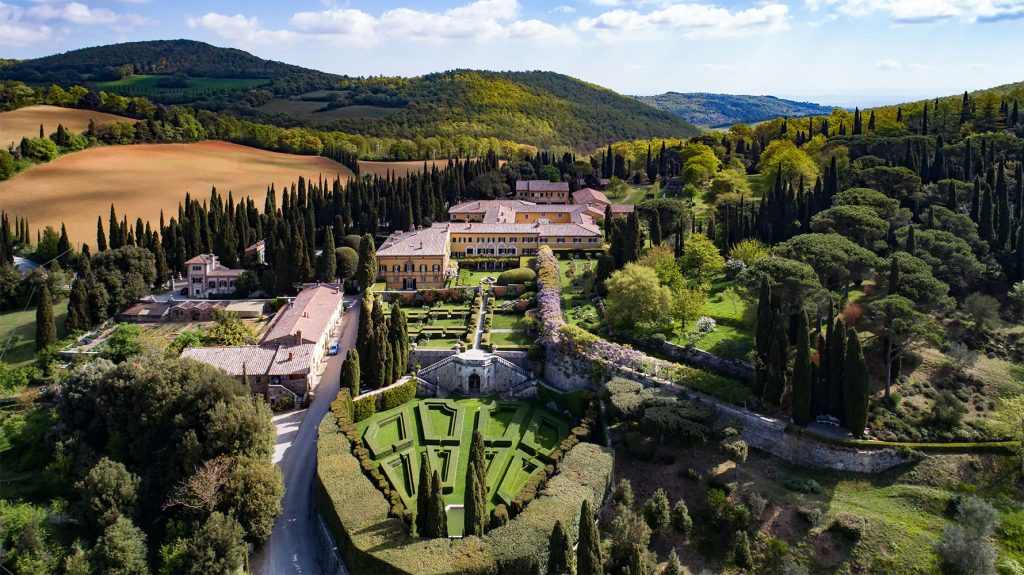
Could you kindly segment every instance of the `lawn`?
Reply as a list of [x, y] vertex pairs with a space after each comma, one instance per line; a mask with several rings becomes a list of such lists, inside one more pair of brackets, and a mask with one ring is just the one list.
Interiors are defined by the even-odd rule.
[[499, 347], [528, 347], [536, 341], [536, 336], [528, 335], [524, 332], [494, 332], [492, 331], [490, 335], [490, 342]]
[[506, 313], [494, 313], [492, 320], [492, 329], [508, 329], [525, 330], [526, 326], [522, 315]]
[[549, 455], [569, 433], [571, 422], [535, 403], [522, 401], [504, 401], [490, 397], [480, 398], [418, 399], [391, 410], [380, 412], [356, 425], [385, 475], [402, 496], [407, 506], [414, 511], [416, 506], [415, 486], [422, 454], [426, 451], [435, 469], [441, 472], [446, 505], [463, 504], [469, 444], [474, 430], [479, 429], [484, 433], [486, 446], [489, 509], [503, 502], [506, 506], [533, 473], [550, 463]]
[[[32, 361], [35, 354], [35, 321], [36, 311], [34, 307], [26, 311], [13, 311], [0, 314], [0, 346], [4, 345], [10, 337], [10, 346], [3, 355], [2, 360], [13, 365], [23, 365]], [[58, 333], [63, 335], [63, 326], [67, 313], [67, 298], [58, 303], [54, 304], [54, 315]]]

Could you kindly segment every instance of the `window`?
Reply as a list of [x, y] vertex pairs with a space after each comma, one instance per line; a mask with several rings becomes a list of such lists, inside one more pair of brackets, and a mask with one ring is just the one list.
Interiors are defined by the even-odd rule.
[[421, 264], [419, 268], [419, 270], [421, 273], [425, 273], [427, 269], [427, 267], [425, 264]]
[[565, 239], [561, 237], [559, 238], [557, 238], [557, 243], [565, 243]]
[[432, 267], [432, 271], [436, 273], [440, 272], [440, 265], [436, 264], [435, 263]]
[[387, 266], [382, 264], [382, 265], [379, 266], [379, 272], [382, 273], [382, 274], [387, 272]]
[[395, 274], [396, 273], [400, 272], [401, 268], [399, 265], [396, 264], [392, 266], [392, 270]]
[[580, 238], [573, 238], [573, 243], [582, 243], [582, 239]]

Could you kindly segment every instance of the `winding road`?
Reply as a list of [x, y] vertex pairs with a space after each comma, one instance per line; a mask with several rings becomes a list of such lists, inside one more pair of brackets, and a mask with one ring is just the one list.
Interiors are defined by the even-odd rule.
[[316, 465], [316, 446], [319, 424], [337, 395], [342, 364], [347, 350], [355, 345], [361, 307], [357, 296], [345, 297], [346, 306], [350, 306], [344, 315], [342, 331], [339, 337], [339, 354], [329, 357], [323, 374], [307, 409], [281, 414], [273, 418], [277, 433], [273, 460], [280, 468], [284, 477], [285, 493], [282, 502], [282, 514], [278, 517], [268, 540], [252, 557], [251, 568], [254, 573], [262, 575], [319, 575], [328, 573], [348, 575], [344, 568], [329, 570], [321, 565], [319, 558], [333, 551], [322, 549], [317, 514], [312, 489]]

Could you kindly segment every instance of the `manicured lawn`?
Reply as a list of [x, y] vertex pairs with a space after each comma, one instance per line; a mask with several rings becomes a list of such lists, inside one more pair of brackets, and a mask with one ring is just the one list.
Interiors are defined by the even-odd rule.
[[522, 316], [517, 314], [495, 313], [492, 320], [492, 329], [512, 329], [525, 330], [526, 326]]
[[[34, 359], [35, 351], [35, 320], [36, 312], [35, 308], [31, 308], [26, 311], [13, 311], [0, 314], [0, 347], [7, 342], [10, 337], [10, 346], [3, 355], [2, 361], [14, 365], [23, 365], [29, 363]], [[63, 336], [63, 326], [67, 313], [67, 298], [53, 305], [58, 336]]]
[[490, 339], [492, 343], [500, 347], [509, 347], [514, 346], [527, 347], [533, 344], [536, 340], [536, 336], [528, 335], [524, 332], [491, 332]]
[[475, 286], [479, 285], [481, 280], [488, 277], [498, 278], [502, 270], [479, 271], [475, 271], [468, 269], [461, 269], [457, 277], [455, 285], [458, 286]]
[[[548, 456], [569, 433], [572, 422], [538, 404], [521, 401], [501, 401], [494, 397], [479, 398], [417, 399], [394, 409], [378, 413], [356, 425], [371, 449], [382, 470], [402, 496], [407, 506], [414, 511], [416, 505], [415, 486], [422, 454], [427, 451], [442, 475], [446, 505], [463, 504], [465, 489], [465, 477], [473, 431], [479, 429], [484, 432], [488, 458], [488, 492], [490, 509], [500, 503], [508, 504], [533, 472], [550, 463]], [[404, 425], [408, 436], [401, 433]]]
[[455, 337], [447, 337], [445, 338], [433, 338], [423, 341], [418, 345], [421, 347], [431, 349], [452, 349], [456, 342], [460, 341], [460, 339]]

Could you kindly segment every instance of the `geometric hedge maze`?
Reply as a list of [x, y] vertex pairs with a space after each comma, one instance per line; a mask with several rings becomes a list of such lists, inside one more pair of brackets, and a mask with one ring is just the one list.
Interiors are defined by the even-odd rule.
[[501, 503], [508, 505], [531, 476], [552, 461], [550, 454], [569, 433], [570, 425], [559, 416], [531, 402], [486, 399], [430, 399], [414, 400], [394, 409], [379, 413], [359, 424], [366, 446], [386, 477], [410, 509], [415, 509], [416, 489], [421, 453], [427, 452], [432, 468], [440, 471], [446, 504], [462, 503], [469, 444], [474, 430], [481, 430], [484, 437], [489, 508]]

